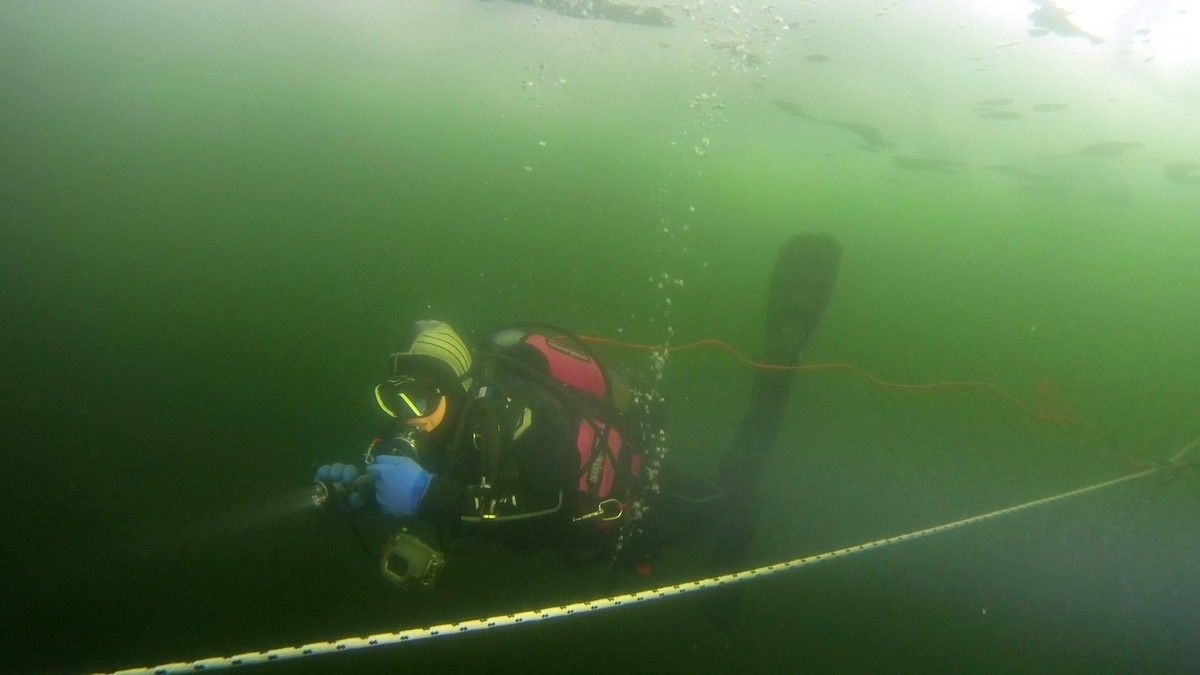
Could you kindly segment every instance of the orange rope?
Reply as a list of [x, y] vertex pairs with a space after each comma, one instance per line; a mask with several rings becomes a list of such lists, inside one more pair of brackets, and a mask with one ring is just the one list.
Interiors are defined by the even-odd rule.
[[1094, 424], [1071, 415], [1061, 401], [1052, 385], [1046, 381], [1038, 383], [1039, 405], [1033, 406], [1000, 386], [989, 382], [975, 381], [943, 381], [919, 384], [911, 384], [891, 382], [878, 377], [855, 365], [844, 363], [818, 363], [787, 365], [763, 363], [754, 361], [732, 346], [720, 340], [708, 338], [681, 345], [664, 347], [593, 336], [579, 336], [583, 341], [593, 344], [644, 351], [664, 350], [673, 353], [711, 346], [719, 348], [734, 356], [740, 362], [755, 369], [777, 371], [808, 371], [839, 370], [848, 371], [877, 386], [883, 388], [914, 392], [928, 392], [944, 389], [973, 389], [986, 391], [1010, 403], [1024, 415], [1034, 421], [1055, 424], [1074, 424], [1095, 433], [1111, 445], [1115, 446], [1108, 434]]

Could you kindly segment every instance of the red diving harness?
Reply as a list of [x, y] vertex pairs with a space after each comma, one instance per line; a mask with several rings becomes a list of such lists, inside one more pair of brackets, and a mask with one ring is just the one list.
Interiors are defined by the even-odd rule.
[[[567, 407], [578, 416], [571, 424], [577, 427], [576, 446], [578, 453], [578, 509], [575, 521], [592, 520], [602, 531], [612, 531], [616, 522], [631, 508], [638, 476], [642, 469], [642, 456], [612, 423], [578, 405]], [[587, 408], [617, 412], [612, 402], [612, 387], [608, 377], [599, 363], [583, 350], [564, 343], [565, 338], [534, 332], [524, 338], [523, 343], [540, 353], [545, 361], [545, 372], [553, 379], [569, 388], [586, 395], [598, 405]]]

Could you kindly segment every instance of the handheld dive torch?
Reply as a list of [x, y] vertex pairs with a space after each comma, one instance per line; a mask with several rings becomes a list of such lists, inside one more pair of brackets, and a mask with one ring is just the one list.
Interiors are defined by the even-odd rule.
[[362, 493], [365, 500], [369, 495], [367, 494], [373, 483], [373, 477], [369, 474], [363, 474], [350, 483], [337, 482], [326, 480], [318, 480], [314, 481], [311, 497], [312, 503], [319, 508], [325, 508], [343, 505], [353, 494]]
[[[349, 484], [326, 480], [314, 480], [311, 496], [312, 503], [320, 508], [343, 505], [353, 494], [361, 494], [365, 502], [370, 503], [370, 491], [374, 481], [370, 474], [364, 473]], [[368, 446], [364, 454], [364, 463], [369, 464], [374, 461], [374, 456], [384, 439], [392, 438], [401, 420], [394, 419], [389, 421]], [[408, 445], [412, 452], [410, 456], [415, 456], [415, 443], [410, 436], [401, 436], [394, 439]]]

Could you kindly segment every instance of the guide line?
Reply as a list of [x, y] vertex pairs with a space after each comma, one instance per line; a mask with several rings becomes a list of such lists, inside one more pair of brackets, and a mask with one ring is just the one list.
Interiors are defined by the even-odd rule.
[[765, 577], [821, 562], [942, 533], [1137, 480], [1166, 471], [1178, 470], [1190, 465], [1182, 463], [1183, 458], [1200, 444], [1198, 437], [1165, 462], [1140, 471], [1064, 492], [979, 514], [958, 520], [821, 553], [726, 574], [641, 591], [598, 598], [586, 601], [429, 626], [287, 647], [121, 670], [107, 675], [161, 675], [202, 672], [294, 660], [307, 657], [361, 650], [550, 620], [628, 606]]

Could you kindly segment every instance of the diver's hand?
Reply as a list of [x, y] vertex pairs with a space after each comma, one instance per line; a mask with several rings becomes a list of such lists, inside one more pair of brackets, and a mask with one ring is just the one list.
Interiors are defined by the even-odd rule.
[[358, 468], [352, 465], [336, 463], [319, 467], [316, 473], [315, 480], [343, 484], [347, 490], [347, 496], [343, 503], [351, 509], [358, 509], [364, 506], [365, 500], [360, 490], [356, 489], [354, 482], [358, 476]]
[[431, 480], [432, 476], [410, 457], [394, 455], [381, 455], [376, 458], [374, 463], [367, 466], [367, 470], [374, 479], [376, 490], [376, 500], [384, 513], [395, 516], [413, 515], [425, 494]]

